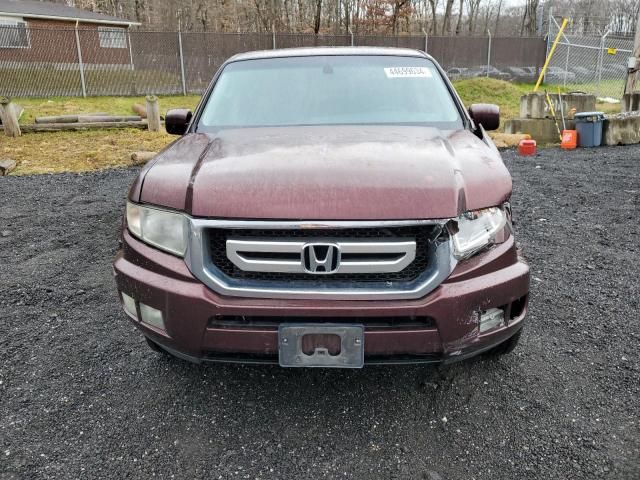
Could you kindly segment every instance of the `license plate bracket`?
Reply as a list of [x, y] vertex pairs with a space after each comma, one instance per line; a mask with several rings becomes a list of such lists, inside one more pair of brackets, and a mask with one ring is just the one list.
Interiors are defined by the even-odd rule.
[[[283, 367], [313, 367], [336, 368], [362, 368], [364, 364], [364, 326], [356, 324], [284, 324], [279, 326], [278, 336], [279, 344], [279, 364]], [[328, 346], [317, 346], [312, 353], [303, 351], [303, 339], [307, 336], [319, 336], [323, 338], [330, 336], [337, 336], [340, 340], [340, 353], [331, 352]]]

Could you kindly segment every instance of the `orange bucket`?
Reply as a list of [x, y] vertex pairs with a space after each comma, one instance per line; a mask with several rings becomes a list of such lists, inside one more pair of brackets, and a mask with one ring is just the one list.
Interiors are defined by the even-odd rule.
[[561, 149], [575, 149], [577, 145], [577, 130], [563, 130], [562, 133]]

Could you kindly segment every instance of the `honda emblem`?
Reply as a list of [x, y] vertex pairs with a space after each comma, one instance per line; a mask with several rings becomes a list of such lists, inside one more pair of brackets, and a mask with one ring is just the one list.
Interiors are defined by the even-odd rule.
[[313, 274], [329, 274], [334, 273], [338, 270], [340, 263], [340, 249], [337, 244], [327, 243], [313, 243], [304, 245], [302, 253], [302, 261], [306, 272]]

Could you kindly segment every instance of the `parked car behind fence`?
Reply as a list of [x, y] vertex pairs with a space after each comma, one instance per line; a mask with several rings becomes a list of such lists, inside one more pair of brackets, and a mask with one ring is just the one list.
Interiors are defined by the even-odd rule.
[[515, 82], [522, 83], [531, 83], [535, 81], [537, 77], [535, 67], [508, 67], [504, 70], [511, 75], [511, 80]]
[[559, 67], [549, 66], [545, 74], [545, 82], [550, 83], [550, 82], [557, 83], [563, 82], [572, 83], [576, 83], [576, 74], [570, 71], [567, 71]]
[[452, 80], [459, 80], [461, 79], [471, 77], [470, 72], [468, 68], [456, 67], [454, 67], [447, 70], [447, 76]]

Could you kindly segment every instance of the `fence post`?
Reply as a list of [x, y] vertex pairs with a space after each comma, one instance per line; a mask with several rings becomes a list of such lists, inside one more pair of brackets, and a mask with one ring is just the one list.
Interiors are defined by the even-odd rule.
[[152, 132], [159, 132], [161, 124], [159, 103], [158, 98], [154, 95], [149, 95], [145, 97], [146, 102], [147, 120], [148, 126], [148, 130]]
[[84, 72], [84, 68], [81, 49], [78, 28], [78, 21], [76, 21], [75, 28], [75, 36], [77, 51], [79, 65], [79, 69], [81, 82], [82, 94], [85, 99], [86, 97], [86, 88]]
[[13, 137], [17, 137], [21, 136], [21, 129], [20, 131], [18, 116], [16, 110], [8, 97], [2, 97], [0, 100], [0, 119], [2, 122], [6, 136]]
[[601, 93], [601, 81], [603, 65], [604, 53], [605, 43], [606, 39], [611, 30], [607, 29], [601, 39], [600, 49], [597, 68], [598, 80], [597, 86], [596, 97], [598, 97]]
[[[548, 55], [550, 51], [551, 45], [552, 23], [554, 22], [553, 13], [553, 9], [552, 5], [549, 9], [548, 21], [547, 32], [546, 47], [545, 56], [545, 60]], [[541, 74], [537, 71], [537, 75]]]
[[180, 25], [179, 24], [178, 35], [179, 56], [180, 58], [181, 78], [183, 95], [187, 96], [186, 95], [186, 82], [185, 77], [184, 62], [182, 42], [182, 38]]
[[487, 29], [488, 39], [488, 43], [487, 64], [487, 68], [486, 77], [489, 77], [489, 73], [491, 62], [491, 54], [492, 38], [491, 33], [489, 29]]
[[567, 46], [567, 52], [565, 64], [564, 79], [564, 80], [563, 84], [565, 88], [567, 84], [568, 69], [570, 54], [570, 49], [571, 45], [569, 43]]
[[272, 24], [272, 49], [276, 50], [276, 37], [275, 28], [275, 24]]
[[129, 28], [127, 28], [127, 39], [129, 50], [130, 63], [132, 83], [132, 92], [134, 95], [137, 93], [135, 77], [135, 69], [132, 52], [131, 38]]
[[422, 31], [424, 35], [425, 39], [424, 40], [424, 52], [427, 53], [428, 53], [428, 34], [427, 32], [423, 27]]

